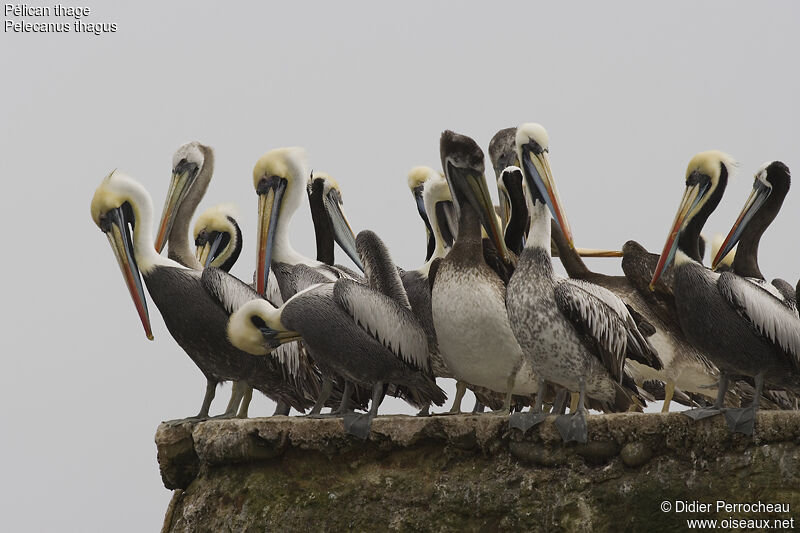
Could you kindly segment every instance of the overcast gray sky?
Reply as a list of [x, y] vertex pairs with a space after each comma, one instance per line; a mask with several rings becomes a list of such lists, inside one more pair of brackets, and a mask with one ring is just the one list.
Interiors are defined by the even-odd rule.
[[[407, 169], [419, 164], [438, 166], [438, 136], [444, 128], [473, 136], [485, 148], [496, 130], [528, 121], [539, 121], [549, 130], [553, 170], [578, 246], [617, 247], [632, 238], [660, 252], [682, 192], [685, 167], [694, 152], [722, 148], [740, 161], [740, 170], [705, 232], [726, 232], [745, 200], [758, 165], [777, 158], [798, 169], [800, 5], [792, 2], [671, 2], [656, 6], [641, 2], [487, 2], [479, 5], [445, 2], [307, 2], [299, 3], [139, 2], [124, 5], [91, 4], [90, 22], [116, 22], [119, 31], [107, 35], [3, 33], [0, 60], [0, 172], [3, 182], [3, 360], [0, 522], [4, 530], [154, 531], [159, 528], [170, 494], [160, 483], [153, 440], [158, 421], [195, 414], [202, 398], [205, 380], [168, 334], [154, 305], [149, 305], [156, 341], [147, 342], [106, 240], [89, 218], [89, 204], [96, 185], [115, 167], [142, 181], [160, 212], [170, 176], [171, 154], [184, 141], [199, 140], [216, 148], [216, 172], [201, 209], [225, 201], [238, 203], [246, 246], [233, 273], [249, 281], [254, 265], [256, 199], [251, 182], [252, 165], [267, 149], [289, 145], [306, 146], [312, 168], [327, 171], [340, 181], [350, 222], [356, 230], [369, 227], [383, 236], [399, 265], [413, 269], [424, 260], [424, 232], [405, 182]], [[795, 282], [800, 274], [797, 234], [800, 199], [791, 193], [761, 246], [762, 272]], [[295, 218], [292, 234], [297, 250], [314, 255], [309, 211], [305, 205]], [[266, 416], [273, 405], [257, 394], [251, 413]], [[231, 388], [225, 386], [211, 410], [221, 413]], [[618, 262], [594, 263], [595, 268], [618, 273]]]

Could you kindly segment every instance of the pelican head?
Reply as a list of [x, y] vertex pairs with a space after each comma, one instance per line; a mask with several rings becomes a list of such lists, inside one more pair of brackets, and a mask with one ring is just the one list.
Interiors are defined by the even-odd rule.
[[775, 204], [772, 209], [768, 210], [768, 215], [759, 221], [761, 230], [771, 223], [781, 206], [790, 186], [790, 172], [787, 166], [779, 161], [772, 161], [761, 166], [755, 175], [752, 191], [734, 224], [713, 259], [712, 268], [716, 269], [718, 265], [724, 263], [724, 260], [737, 244], [741, 238], [743, 233], [753, 220], [755, 215], [764, 207], [770, 197], [775, 199], [771, 203]]
[[437, 175], [436, 171], [429, 167], [425, 166], [418, 166], [411, 169], [408, 174], [407, 181], [409, 187], [415, 200], [418, 212], [426, 227], [426, 231], [431, 234], [432, 230], [428, 214], [426, 210], [423, 197], [423, 193], [426, 181], [432, 176]]
[[213, 164], [213, 149], [196, 141], [192, 141], [183, 145], [177, 149], [173, 156], [172, 167], [172, 177], [164, 205], [155, 243], [156, 251], [160, 253], [166, 244], [169, 235], [181, 206], [191, 194], [199, 200], [204, 195], [210, 181]]
[[148, 339], [153, 340], [153, 336], [140, 273], [137, 263], [134, 242], [140, 242], [143, 232], [149, 232], [151, 228], [143, 228], [137, 222], [143, 219], [143, 210], [152, 210], [150, 198], [142, 186], [131, 178], [115, 170], [105, 177], [95, 192], [91, 204], [91, 215], [94, 222], [106, 235], [114, 253]]
[[489, 145], [489, 154], [493, 167], [495, 173], [495, 177], [499, 180], [501, 174], [504, 169], [510, 166], [520, 167], [520, 164], [516, 149], [516, 127], [500, 129], [491, 139]]
[[328, 173], [314, 171], [308, 180], [307, 189], [310, 200], [313, 204], [313, 197], [316, 193], [320, 195], [326, 216], [332, 226], [335, 240], [356, 265], [363, 271], [363, 267], [356, 249], [355, 236], [344, 212], [342, 194], [339, 184]]
[[237, 348], [253, 355], [268, 355], [280, 345], [299, 339], [297, 333], [287, 330], [282, 324], [280, 310], [271, 305], [267, 300], [260, 300], [256, 299], [246, 303], [231, 315], [228, 322], [227, 331], [228, 339]]
[[238, 214], [234, 204], [221, 204], [205, 210], [198, 218], [194, 227], [193, 234], [195, 242], [197, 259], [204, 268], [211, 266], [216, 267], [229, 271], [240, 255], [242, 244], [242, 238], [241, 231], [236, 221]]
[[258, 292], [263, 295], [265, 293], [276, 232], [280, 230], [279, 223], [287, 224], [288, 220], [301, 203], [304, 189], [303, 185], [308, 175], [305, 149], [300, 147], [291, 147], [270, 150], [256, 162], [253, 172], [253, 184], [259, 199], [258, 214], [258, 238], [256, 280]]
[[452, 132], [448, 130], [442, 133], [440, 140], [440, 151], [442, 166], [458, 213], [468, 204], [478, 215], [486, 232], [503, 259], [509, 264], [512, 260], [504, 241], [484, 177], [484, 156], [482, 151], [475, 141], [469, 137]]
[[[673, 262], [678, 247], [695, 261], [700, 261], [698, 245], [699, 233], [708, 217], [718, 204], [727, 184], [728, 177], [735, 166], [734, 160], [728, 155], [720, 151], [713, 150], [696, 154], [691, 160], [685, 174], [685, 191], [650, 284], [651, 291], [661, 274]], [[691, 227], [694, 231], [686, 232]], [[686, 235], [686, 239], [681, 238]]]
[[437, 237], [442, 239], [441, 245], [446, 249], [452, 247], [457, 228], [457, 220], [449, 187], [446, 180], [438, 172], [432, 171], [424, 186], [423, 195], [424, 210], [433, 214], [431, 226], [433, 233], [436, 237], [436, 230], [440, 231]]
[[549, 150], [549, 137], [544, 127], [536, 123], [527, 123], [517, 127], [516, 138], [516, 149], [527, 187], [531, 195], [531, 202], [539, 201], [547, 205], [562, 231], [570, 246], [574, 249], [574, 243], [570, 227], [564, 212], [552, 174], [548, 156]]

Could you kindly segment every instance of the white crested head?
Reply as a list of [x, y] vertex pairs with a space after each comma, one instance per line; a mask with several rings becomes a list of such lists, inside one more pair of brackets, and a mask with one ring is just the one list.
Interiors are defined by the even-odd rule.
[[309, 175], [307, 161], [307, 153], [305, 149], [301, 147], [287, 147], [270, 150], [259, 159], [254, 166], [253, 175], [254, 187], [257, 187], [261, 179], [276, 176], [285, 179], [290, 182], [297, 181], [304, 183]]
[[205, 155], [203, 150], [212, 151], [211, 147], [204, 145], [197, 141], [191, 141], [180, 146], [173, 155], [172, 162], [172, 167], [175, 168], [182, 160], [186, 160], [187, 162], [196, 164], [201, 169], [205, 160]]
[[768, 177], [768, 168], [774, 161], [768, 161], [763, 164], [756, 172], [754, 177], [764, 185], [772, 189], [772, 183], [769, 182]]
[[721, 170], [723, 166], [725, 167], [729, 178], [733, 177], [734, 172], [737, 166], [736, 162], [731, 156], [724, 152], [717, 150], [711, 150], [696, 154], [690, 161], [687, 167], [686, 176], [687, 178], [694, 172], [709, 176], [715, 187], [718, 182], [721, 174]]
[[307, 181], [309, 174], [307, 162], [307, 151], [301, 147], [288, 147], [270, 150], [259, 159], [254, 166], [253, 175], [254, 188], [257, 190], [262, 179], [280, 178], [286, 181], [286, 188], [281, 213], [288, 217], [299, 208], [305, 195]]
[[327, 194], [331, 189], [336, 190], [339, 194], [341, 199], [341, 189], [337, 181], [332, 177], [328, 173], [319, 171], [314, 171], [309, 179], [309, 184], [315, 180], [319, 179], [323, 180], [323, 195], [327, 195]]
[[413, 191], [417, 187], [423, 184], [428, 180], [430, 176], [437, 174], [431, 167], [425, 166], [416, 166], [409, 171], [407, 177], [407, 182], [409, 189]]
[[109, 211], [120, 207], [127, 202], [133, 207], [138, 219], [140, 210], [147, 210], [151, 214], [153, 209], [150, 195], [140, 183], [121, 171], [115, 169], [105, 177], [94, 193], [90, 208], [93, 221], [99, 226], [101, 217]]
[[277, 330], [283, 329], [280, 325], [280, 312], [265, 300], [255, 299], [246, 303], [231, 315], [228, 322], [227, 331], [228, 338], [235, 347], [241, 350], [254, 355], [267, 355], [272, 351], [267, 344], [260, 329], [253, 322], [260, 320], [268, 327]]
[[423, 191], [423, 199], [427, 213], [435, 213], [435, 206], [437, 202], [446, 201], [452, 201], [451, 191], [444, 177], [437, 172], [433, 171], [425, 183]]
[[199, 233], [204, 230], [208, 232], [214, 231], [235, 233], [233, 226], [228, 217], [236, 220], [239, 216], [236, 206], [232, 203], [223, 203], [207, 209], [199, 216], [195, 224], [193, 232], [195, 240]]
[[517, 148], [532, 141], [536, 142], [545, 152], [549, 151], [549, 137], [547, 132], [543, 126], [537, 123], [525, 123], [517, 127], [516, 136], [516, 142]]

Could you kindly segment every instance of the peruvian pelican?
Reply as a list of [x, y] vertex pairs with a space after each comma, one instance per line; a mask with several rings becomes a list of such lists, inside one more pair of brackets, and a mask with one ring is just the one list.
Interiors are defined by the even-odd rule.
[[203, 268], [210, 267], [217, 267], [228, 273], [236, 262], [242, 250], [242, 234], [236, 219], [237, 215], [236, 210], [232, 204], [221, 204], [205, 210], [198, 218], [195, 224], [193, 233], [196, 249], [196, 258]]
[[[639, 330], [622, 300], [607, 289], [584, 281], [561, 278], [554, 273], [551, 256], [551, 212], [571, 247], [572, 237], [553, 179], [547, 155], [549, 144], [546, 131], [539, 124], [522, 124], [516, 132], [517, 155], [523, 166], [530, 219], [529, 237], [508, 287], [507, 306], [511, 327], [522, 348], [525, 358], [539, 376], [541, 389], [545, 379], [572, 391], [579, 391], [577, 411], [568, 417], [556, 419], [564, 441], [587, 442], [584, 401], [587, 395], [602, 404], [605, 410], [625, 410], [630, 407], [637, 392], [622, 385], [624, 363], [627, 355], [655, 367], [661, 366], [654, 350]], [[539, 398], [530, 416], [532, 424], [540, 422], [542, 402]]]
[[169, 241], [168, 257], [187, 267], [198, 270], [203, 267], [192, 251], [188, 238], [191, 219], [197, 207], [205, 194], [213, 174], [214, 162], [214, 153], [212, 148], [195, 141], [180, 146], [174, 154], [172, 164], [172, 177], [164, 205], [155, 243], [156, 250], [160, 253]]
[[433, 255], [436, 245], [432, 226], [427, 212], [425, 208], [423, 194], [424, 184], [430, 175], [431, 167], [419, 166], [411, 169], [408, 174], [407, 183], [416, 203], [418, 213], [425, 225], [426, 231], [426, 253], [425, 262], [429, 261]]
[[[732, 431], [752, 434], [760, 397], [764, 386], [798, 393], [800, 388], [800, 318], [778, 298], [763, 288], [731, 272], [718, 274], [702, 266], [697, 247], [698, 236], [707, 219], [720, 202], [733, 164], [731, 157], [717, 151], [696, 154], [689, 163], [686, 173], [686, 189], [651, 282], [653, 288], [667, 266], [673, 263], [673, 290], [679, 322], [687, 338], [716, 364], [721, 373], [718, 394], [713, 408], [695, 410], [692, 418], [700, 418], [723, 412]], [[724, 395], [730, 379], [744, 376], [754, 378], [756, 391], [750, 408], [723, 409]], [[734, 226], [732, 237], [739, 229], [739, 237], [748, 229], [743, 217], [756, 217], [760, 223], [771, 214], [756, 215], [748, 202], [742, 215]], [[772, 187], [757, 185], [751, 198], [754, 205], [768, 199], [766, 192]], [[729, 252], [724, 245], [717, 255]], [[764, 231], [756, 223], [754, 231]]]
[[[446, 130], [441, 136], [440, 149], [442, 165], [458, 215], [458, 232], [453, 246], [448, 255], [433, 265], [429, 274], [432, 287], [432, 314], [440, 352], [447, 366], [458, 380], [507, 394], [501, 410], [508, 414], [513, 393], [532, 394], [538, 391], [538, 380], [529, 365], [523, 361], [522, 352], [511, 330], [505, 307], [506, 288], [503, 279], [511, 269], [512, 257], [505, 245], [491, 202], [484, 176], [484, 156], [479, 146], [471, 138]], [[482, 227], [486, 230], [495, 248], [499, 261], [504, 263], [504, 272], [500, 275], [487, 265], [483, 252]]]
[[[315, 188], [320, 187], [321, 210], [315, 208], [321, 216], [317, 217], [333, 232], [335, 240], [357, 265], [361, 265], [355, 246], [355, 239], [342, 209], [340, 193], [330, 180], [317, 181], [312, 178], [309, 184], [305, 149], [298, 147], [272, 149], [256, 161], [253, 172], [253, 185], [258, 198], [258, 237], [256, 277], [256, 289], [259, 294], [264, 294], [269, 276], [274, 274], [280, 294], [270, 300], [280, 306], [299, 291], [321, 281], [333, 282], [341, 278], [363, 281], [361, 277], [344, 268], [330, 265], [307, 257], [294, 250], [288, 236], [292, 217], [301, 204], [305, 192], [311, 184], [311, 204], [317, 204]], [[323, 372], [323, 389], [311, 411], [312, 416], [317, 416], [333, 390], [336, 373], [329, 368], [320, 368]], [[345, 381], [343, 399], [337, 412], [340, 414], [347, 410], [348, 402], [353, 391], [353, 383]]]
[[724, 264], [726, 258], [736, 249], [730, 268], [737, 275], [749, 279], [785, 302], [790, 307], [796, 311], [796, 301], [795, 290], [786, 280], [776, 279], [767, 284], [758, 264], [758, 248], [762, 235], [777, 215], [789, 190], [791, 179], [788, 167], [780, 161], [774, 161], [763, 165], [756, 173], [752, 191], [737, 220], [712, 260], [712, 269], [720, 272], [719, 266]]
[[[317, 250], [317, 260], [328, 265], [334, 265], [334, 242], [340, 246], [357, 267], [363, 271], [363, 267], [354, 246], [353, 233], [350, 225], [344, 213], [341, 188], [336, 180], [326, 173], [314, 171], [309, 178], [307, 190], [315, 233]], [[359, 277], [357, 273], [349, 272], [353, 277]], [[339, 270], [348, 270], [341, 266], [336, 265]]]
[[[371, 232], [363, 230], [355, 241], [367, 274], [368, 286], [354, 280], [343, 278], [334, 283], [326, 282], [314, 284], [298, 292], [277, 309], [265, 300], [251, 300], [230, 317], [228, 336], [237, 347], [254, 354], [266, 354], [274, 347], [288, 340], [301, 338], [323, 372], [332, 372], [345, 377], [348, 382], [372, 388], [372, 402], [368, 416], [345, 415], [346, 431], [363, 438], [368, 436], [372, 418], [376, 416], [385, 385], [392, 384], [403, 386], [409, 390], [409, 402], [420, 408], [432, 402], [440, 406], [445, 400], [444, 393], [436, 385], [428, 365], [428, 345], [425, 332], [412, 312], [397, 271], [384, 244]], [[310, 269], [305, 264], [299, 269]]]
[[152, 201], [146, 190], [132, 178], [115, 171], [108, 175], [96, 190], [91, 205], [92, 219], [107, 236], [116, 256], [148, 338], [153, 339], [140, 273], [172, 336], [206, 376], [208, 385], [198, 418], [206, 418], [218, 382], [229, 380], [240, 381], [257, 388], [271, 398], [302, 410], [312, 403], [309, 398], [318, 390], [318, 380], [314, 369], [295, 361], [285, 364], [272, 357], [258, 358], [232, 347], [226, 336], [228, 316], [232, 310], [224, 308], [217, 295], [211, 293], [201, 277], [203, 272], [187, 268], [157, 253], [152, 237]]

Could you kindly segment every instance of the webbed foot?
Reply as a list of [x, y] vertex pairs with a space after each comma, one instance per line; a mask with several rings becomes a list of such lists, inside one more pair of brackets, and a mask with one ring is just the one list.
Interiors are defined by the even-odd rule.
[[344, 415], [343, 418], [344, 427], [346, 432], [359, 438], [365, 440], [368, 438], [370, 432], [373, 416], [368, 413], [364, 414], [351, 412]]
[[565, 443], [572, 442], [586, 443], [588, 439], [588, 432], [585, 411], [580, 409], [573, 414], [567, 415], [560, 415], [556, 417], [555, 425]]
[[701, 407], [693, 409], [682, 411], [682, 414], [696, 421], [700, 420], [721, 414], [723, 411], [720, 409], [713, 407]]
[[747, 435], [753, 435], [757, 409], [752, 406], [744, 408], [731, 408], [724, 410], [724, 416], [731, 432], [736, 433], [741, 433]]
[[528, 431], [532, 427], [536, 426], [546, 419], [547, 414], [542, 412], [533, 412], [529, 411], [527, 412], [518, 412], [512, 413], [509, 417], [509, 428], [516, 428], [520, 430], [524, 433]]

